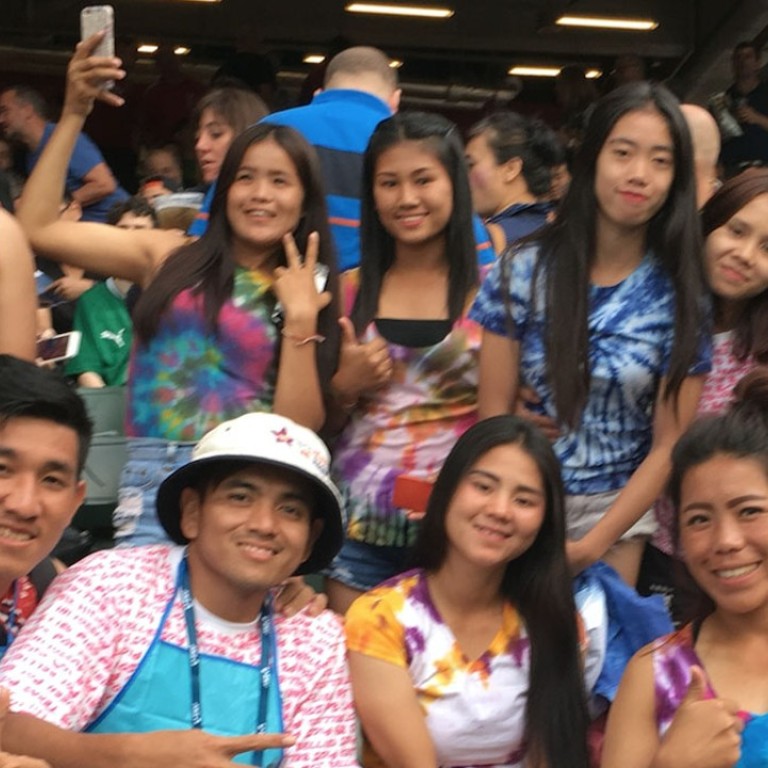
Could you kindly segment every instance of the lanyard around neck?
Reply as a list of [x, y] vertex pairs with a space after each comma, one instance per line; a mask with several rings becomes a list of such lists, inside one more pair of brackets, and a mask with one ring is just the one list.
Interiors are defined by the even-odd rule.
[[[203, 725], [200, 679], [200, 656], [195, 619], [194, 603], [189, 583], [187, 556], [186, 550], [179, 567], [178, 586], [181, 596], [187, 633], [188, 647], [188, 655], [191, 678], [191, 728], [201, 729]], [[273, 627], [271, 598], [269, 595], [265, 600], [259, 619], [261, 633], [260, 694], [256, 727], [256, 734], [266, 733], [267, 724], [267, 708], [273, 672]], [[261, 766], [261, 754], [257, 763]]]
[[18, 606], [20, 591], [20, 580], [16, 579], [13, 583], [13, 591], [11, 607], [6, 620], [6, 624], [5, 628], [6, 636], [5, 644], [0, 647], [0, 659], [3, 656], [14, 640], [18, 632], [18, 628], [17, 624]]

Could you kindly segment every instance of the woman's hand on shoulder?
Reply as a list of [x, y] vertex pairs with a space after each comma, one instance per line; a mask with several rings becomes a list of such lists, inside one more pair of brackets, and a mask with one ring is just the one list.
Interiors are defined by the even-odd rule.
[[90, 114], [96, 99], [116, 107], [124, 104], [124, 99], [104, 87], [106, 81], [123, 79], [126, 73], [121, 67], [120, 59], [109, 57], [98, 57], [92, 55], [104, 35], [102, 31], [77, 44], [74, 54], [68, 65], [66, 89], [63, 114], [72, 113], [84, 117]]
[[732, 768], [740, 759], [741, 736], [744, 724], [738, 713], [738, 707], [734, 702], [717, 698], [707, 698], [707, 684], [701, 667], [693, 666], [691, 670], [691, 679], [686, 694], [661, 742], [650, 768]]
[[319, 247], [319, 234], [313, 231], [308, 238], [306, 252], [303, 260], [292, 234], [288, 233], [283, 238], [283, 244], [287, 265], [274, 269], [274, 279], [273, 290], [283, 309], [286, 329], [296, 334], [313, 332], [319, 312], [331, 302], [331, 295], [329, 291], [318, 291], [315, 280], [315, 271]]

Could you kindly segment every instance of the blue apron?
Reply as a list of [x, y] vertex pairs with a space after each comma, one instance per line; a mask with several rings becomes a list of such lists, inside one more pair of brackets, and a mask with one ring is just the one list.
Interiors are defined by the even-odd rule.
[[[84, 730], [91, 733], [142, 733], [160, 730], [183, 730], [203, 727], [209, 733], [225, 736], [238, 736], [256, 733], [283, 733], [282, 705], [277, 674], [277, 652], [270, 600], [266, 602], [261, 614], [262, 661], [260, 666], [253, 666], [221, 657], [198, 653], [194, 613], [189, 587], [186, 553], [179, 565], [176, 588], [165, 609], [152, 643], [131, 677], [103, 713]], [[181, 594], [187, 624], [188, 648], [180, 648], [161, 639], [161, 634], [176, 599]], [[277, 768], [283, 758], [283, 749], [271, 749], [260, 752], [243, 753], [233, 758], [236, 763]]]

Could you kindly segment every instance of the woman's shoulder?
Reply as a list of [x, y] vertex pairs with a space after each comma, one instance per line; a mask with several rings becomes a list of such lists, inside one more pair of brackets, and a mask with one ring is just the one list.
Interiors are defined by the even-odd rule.
[[681, 628], [659, 637], [645, 645], [635, 653], [630, 661], [627, 669], [633, 669], [643, 674], [647, 674], [653, 677], [660, 675], [665, 676], [670, 673], [663, 670], [686, 668], [697, 663], [693, 642], [693, 630], [691, 625], [686, 625]]
[[424, 572], [420, 569], [414, 569], [393, 577], [361, 595], [353, 603], [349, 611], [375, 611], [382, 606], [387, 606], [395, 613], [415, 596], [422, 591], [424, 582]]

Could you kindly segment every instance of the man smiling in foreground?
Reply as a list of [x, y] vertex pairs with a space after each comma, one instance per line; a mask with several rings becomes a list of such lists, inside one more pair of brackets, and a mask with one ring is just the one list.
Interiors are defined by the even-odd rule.
[[324, 567], [340, 547], [342, 530], [338, 492], [328, 477], [329, 453], [314, 433], [274, 414], [250, 414], [220, 425], [200, 441], [190, 462], [167, 478], [158, 492], [158, 517], [176, 546], [162, 545], [98, 553], [60, 576], [47, 599], [0, 666], [0, 682], [11, 690], [12, 708], [4, 729], [7, 746], [45, 759], [55, 768], [141, 766], [228, 766], [238, 762], [295, 768], [356, 766], [353, 713], [340, 626], [332, 614], [284, 619], [272, 613], [271, 589], [293, 573], [308, 573]]

